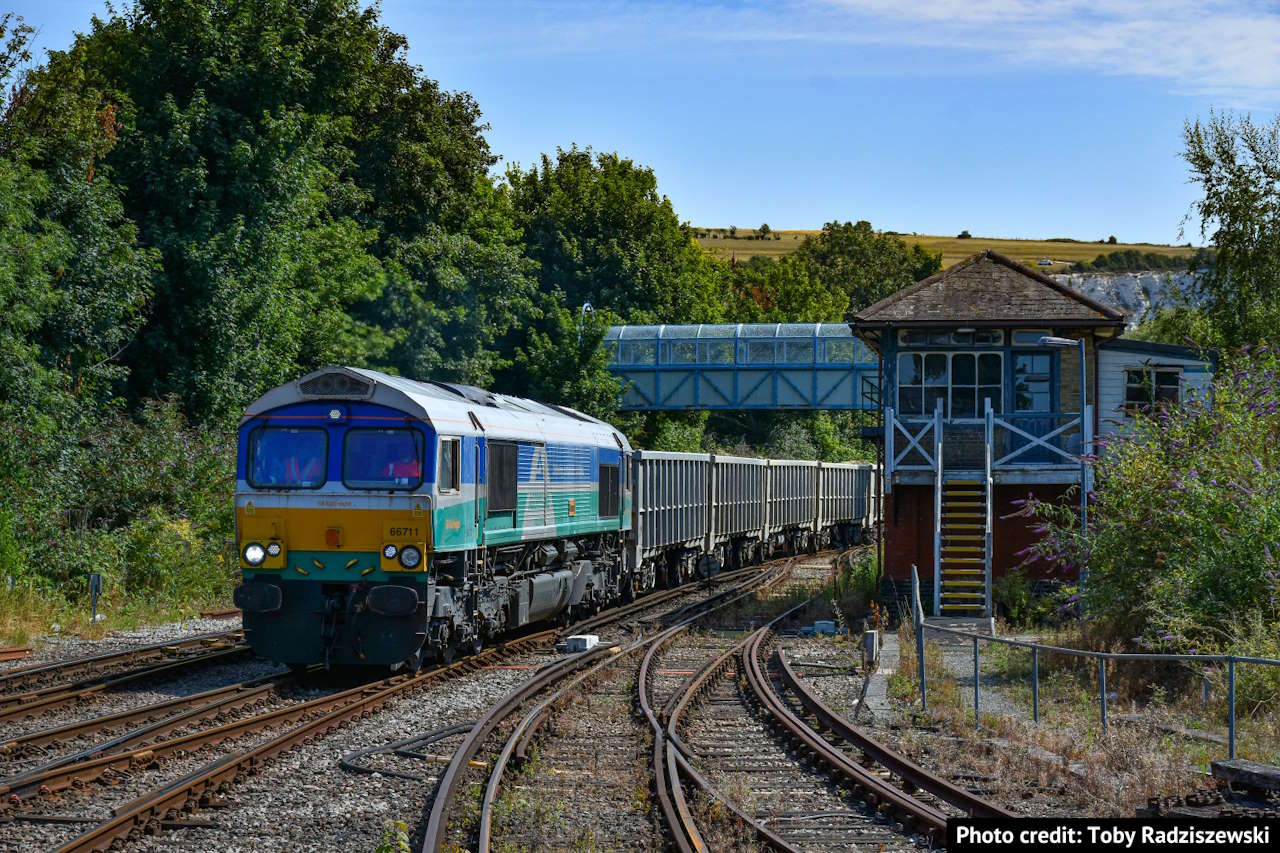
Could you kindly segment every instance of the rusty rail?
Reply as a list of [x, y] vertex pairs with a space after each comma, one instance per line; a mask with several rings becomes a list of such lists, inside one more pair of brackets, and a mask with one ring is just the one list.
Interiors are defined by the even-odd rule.
[[932, 773], [891, 748], [869, 737], [833, 711], [812, 694], [792, 668], [786, 657], [785, 651], [779, 650], [776, 655], [784, 681], [800, 702], [824, 727], [882, 765], [909, 785], [926, 791], [974, 817], [1015, 817], [1014, 813]]
[[[240, 645], [201, 654], [194, 654], [137, 669], [116, 677], [96, 681], [86, 686], [74, 685], [69, 687], [53, 686], [36, 691], [0, 699], [0, 721], [18, 717], [30, 717], [76, 701], [139, 681], [197, 666], [208, 665], [252, 654], [248, 646]], [[3, 708], [6, 699], [13, 699], [13, 704]]]
[[[224, 791], [237, 780], [261, 770], [277, 757], [299, 744], [324, 734], [345, 722], [359, 717], [387, 701], [441, 679], [472, 671], [501, 656], [553, 640], [554, 631], [543, 631], [503, 643], [451, 664], [435, 667], [413, 676], [400, 676], [283, 709], [231, 725], [241, 734], [267, 727], [274, 723], [314, 714], [310, 719], [250, 749], [224, 757], [191, 774], [115, 809], [113, 817], [60, 848], [59, 853], [75, 851], [106, 851], [116, 840], [125, 841], [139, 836], [148, 825], [162, 821], [169, 812], [198, 805], [203, 796]], [[210, 742], [220, 742], [233, 735], [220, 728], [203, 733]], [[145, 751], [121, 754], [145, 761]], [[102, 760], [119, 761], [117, 755]], [[167, 741], [170, 747], [178, 741]]]
[[[779, 581], [787, 575], [785, 567], [754, 567], [719, 576], [721, 582], [747, 578], [744, 582], [675, 611], [683, 616], [680, 623], [654, 636], [638, 640], [607, 659], [580, 657], [570, 660], [556, 676], [538, 683], [530, 682], [515, 690], [496, 706], [471, 731], [476, 743], [465, 742], [455, 753], [450, 771], [457, 765], [459, 772], [442, 780], [435, 799], [422, 849], [428, 852], [442, 849], [447, 829], [447, 814], [467, 761], [500, 720], [511, 715], [519, 707], [554, 682], [580, 669], [574, 678], [528, 712], [515, 727], [496, 759], [482, 798], [477, 849], [480, 853], [488, 853], [491, 839], [492, 814], [505, 768], [513, 756], [521, 756], [542, 724], [550, 717], [551, 709], [568, 692], [605, 667], [615, 664], [619, 656], [632, 654], [682, 630], [699, 618]], [[646, 608], [668, 600], [674, 596], [666, 595], [656, 600], [648, 596], [643, 603]], [[611, 621], [620, 621], [635, 612], [636, 608], [626, 608], [626, 612], [615, 616]], [[646, 656], [642, 669], [642, 680], [651, 657]], [[641, 706], [647, 706], [647, 697], [642, 689]], [[688, 593], [688, 587], [672, 591]], [[674, 614], [666, 614], [661, 618], [674, 618]]]
[[125, 650], [94, 655], [59, 662], [35, 664], [10, 669], [0, 672], [0, 701], [5, 701], [11, 694], [29, 692], [30, 685], [102, 670], [121, 665], [132, 665], [160, 659], [170, 658], [174, 653], [187, 649], [221, 643], [238, 643], [243, 639], [242, 632], [238, 630], [207, 633], [178, 640], [151, 644]]

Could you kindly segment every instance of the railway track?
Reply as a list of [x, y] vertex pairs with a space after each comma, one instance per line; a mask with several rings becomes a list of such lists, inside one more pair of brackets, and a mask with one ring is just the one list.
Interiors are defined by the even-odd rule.
[[242, 643], [243, 634], [238, 630], [197, 635], [167, 643], [159, 643], [52, 663], [36, 663], [0, 672], [0, 719], [15, 716], [15, 709], [36, 701], [45, 701], [47, 708], [55, 695], [81, 693], [87, 695], [107, 684], [122, 684], [162, 672], [168, 672], [214, 659], [211, 654], [235, 652], [247, 653], [249, 648]]
[[[506, 735], [492, 768], [478, 783], [483, 791], [475, 834], [476, 849], [487, 852], [493, 839], [493, 816], [508, 764], [526, 756], [535, 737], [551, 717], [553, 709], [570, 697], [592, 694], [592, 702], [608, 699], [596, 696], [590, 688], [593, 680], [610, 681], [609, 674], [623, 665], [623, 661], [651, 645], [659, 638], [681, 630], [706, 615], [780, 582], [786, 577], [789, 559], [770, 564], [764, 571], [756, 568], [720, 576], [734, 585], [700, 602], [643, 621], [650, 625], [675, 622], [673, 626], [622, 644], [614, 644], [557, 662], [489, 708], [459, 745], [439, 785], [427, 821], [422, 847], [423, 851], [438, 851], [471, 828], [450, 825], [461, 790], [478, 777], [470, 766], [482, 747], [501, 731]], [[582, 765], [572, 769], [557, 764], [557, 771], [596, 772]], [[618, 732], [612, 733], [615, 740], [605, 742], [616, 748], [622, 741]], [[611, 793], [615, 801], [626, 792], [616, 788]], [[555, 686], [555, 690], [539, 702], [534, 700]], [[570, 846], [584, 839], [567, 839]], [[637, 839], [631, 838], [627, 846], [638, 844]], [[517, 719], [517, 713], [524, 708], [526, 712]]]
[[[46, 749], [84, 740], [93, 729], [111, 726], [116, 736], [23, 769], [0, 782], [0, 824], [11, 824], [9, 832], [24, 824], [89, 824], [93, 828], [58, 847], [63, 850], [104, 850], [160, 829], [187, 826], [186, 813], [223, 800], [236, 783], [268, 767], [287, 750], [373, 712], [380, 705], [430, 685], [497, 665], [537, 648], [549, 648], [557, 637], [555, 631], [543, 631], [493, 647], [448, 665], [283, 705], [276, 694], [289, 677], [282, 673], [155, 704], [24, 734], [2, 746], [11, 757], [40, 758]], [[561, 635], [641, 619], [663, 618], [662, 613], [683, 612], [687, 596], [705, 595], [705, 587], [686, 586], [656, 594], [560, 631]], [[94, 794], [127, 779], [136, 779], [151, 787], [133, 800], [112, 806], [106, 820]], [[51, 810], [64, 807], [66, 796], [90, 806], [90, 815], [64, 815]], [[73, 691], [51, 685], [46, 696], [69, 697]], [[109, 678], [88, 686], [94, 690], [113, 681]], [[143, 678], [142, 669], [118, 677]], [[734, 573], [734, 577], [760, 572], [754, 569]], [[181, 777], [174, 780], [172, 767], [181, 767]], [[221, 757], [209, 762], [206, 755], [219, 753]], [[191, 771], [192, 761], [205, 762]]]
[[[779, 851], [857, 849], [869, 844], [892, 847], [935, 845], [944, 832], [947, 815], [1006, 816], [1011, 813], [927, 771], [861, 733], [824, 706], [808, 691], [781, 654], [769, 654], [776, 627], [794, 611], [788, 611], [703, 667], [668, 707], [659, 743], [655, 743], [654, 764], [664, 818], [672, 829], [674, 845], [682, 851], [708, 850], [708, 838], [715, 837], [718, 845], [748, 843]], [[858, 753], [857, 760], [844, 750], [848, 746]], [[696, 790], [699, 808], [689, 794]]]
[[236, 630], [207, 633], [173, 641], [150, 644], [120, 651], [82, 657], [65, 661], [21, 666], [0, 671], [0, 707], [6, 707], [22, 701], [22, 697], [43, 691], [55, 685], [86, 687], [110, 676], [164, 664], [190, 654], [228, 648], [243, 641], [242, 631]]

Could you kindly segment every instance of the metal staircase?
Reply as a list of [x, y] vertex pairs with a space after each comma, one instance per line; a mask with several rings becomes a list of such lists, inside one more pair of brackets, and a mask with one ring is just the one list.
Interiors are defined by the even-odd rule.
[[987, 577], [990, 553], [988, 549], [989, 489], [984, 481], [976, 479], [943, 479], [940, 506], [938, 576], [939, 590], [938, 598], [940, 616], [982, 616], [988, 614]]

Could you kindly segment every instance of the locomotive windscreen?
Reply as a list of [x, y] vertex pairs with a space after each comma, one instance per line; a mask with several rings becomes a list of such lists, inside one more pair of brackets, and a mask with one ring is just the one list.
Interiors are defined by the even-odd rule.
[[318, 488], [326, 482], [327, 445], [328, 435], [323, 428], [307, 428], [262, 427], [250, 434], [247, 479], [251, 486], [263, 488]]
[[423, 465], [423, 435], [415, 430], [402, 428], [398, 429], [350, 429], [344, 438], [343, 459], [343, 482], [349, 489], [412, 489], [421, 485]]

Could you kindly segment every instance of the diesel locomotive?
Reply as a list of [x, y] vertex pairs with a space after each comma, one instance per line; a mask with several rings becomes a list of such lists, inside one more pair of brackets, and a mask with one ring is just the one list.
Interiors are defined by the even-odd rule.
[[767, 558], [779, 552], [854, 540], [872, 519], [872, 466], [737, 458], [702, 454], [635, 453], [624, 435], [606, 423], [571, 409], [450, 383], [416, 381], [363, 369], [331, 366], [275, 388], [249, 406], [239, 428], [235, 517], [242, 580], [235, 593], [247, 640], [259, 655], [294, 666], [323, 665], [417, 666], [425, 659], [447, 661], [515, 628], [549, 619], [567, 623], [652, 589]]

